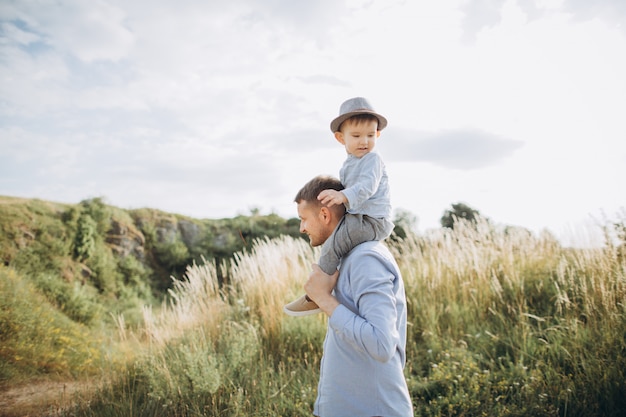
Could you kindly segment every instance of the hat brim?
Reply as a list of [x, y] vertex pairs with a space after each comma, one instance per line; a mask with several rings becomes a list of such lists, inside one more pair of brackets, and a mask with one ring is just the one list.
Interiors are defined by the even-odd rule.
[[361, 114], [370, 114], [375, 116], [379, 121], [377, 130], [383, 130], [387, 125], [387, 119], [383, 116], [375, 112], [366, 110], [359, 110], [347, 113], [346, 113], [332, 120], [330, 126], [332, 133], [338, 132], [341, 124], [346, 120], [353, 116]]

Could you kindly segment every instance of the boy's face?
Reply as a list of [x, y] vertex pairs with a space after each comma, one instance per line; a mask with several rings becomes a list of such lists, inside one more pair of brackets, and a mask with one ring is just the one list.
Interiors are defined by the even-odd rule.
[[360, 158], [373, 150], [376, 144], [376, 140], [380, 135], [380, 131], [377, 130], [378, 125], [377, 121], [363, 121], [356, 123], [350, 120], [346, 120], [341, 127], [341, 131], [335, 133], [336, 140], [344, 145], [347, 153], [356, 157]]

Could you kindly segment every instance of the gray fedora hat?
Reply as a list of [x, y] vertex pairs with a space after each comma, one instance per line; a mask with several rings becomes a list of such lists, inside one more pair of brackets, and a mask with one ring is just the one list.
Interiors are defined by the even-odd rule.
[[350, 117], [360, 114], [371, 114], [377, 117], [379, 122], [378, 125], [378, 130], [383, 130], [387, 124], [387, 119], [383, 116], [375, 112], [372, 105], [368, 101], [368, 100], [362, 97], [356, 97], [345, 101], [340, 107], [339, 116], [331, 121], [330, 127], [332, 132], [334, 133], [338, 131], [341, 124]]

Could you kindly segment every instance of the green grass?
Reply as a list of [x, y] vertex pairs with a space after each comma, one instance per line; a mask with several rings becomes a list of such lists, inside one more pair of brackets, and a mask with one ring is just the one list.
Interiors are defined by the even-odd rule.
[[[303, 240], [284, 237], [254, 241], [250, 249], [236, 254], [229, 263], [202, 260], [188, 267], [182, 280], [175, 280], [163, 305], [154, 306], [145, 267], [128, 257], [126, 263], [100, 247], [93, 253], [89, 264], [77, 262], [71, 255], [78, 213], [63, 206], [34, 201], [26, 203], [11, 201], [4, 203], [0, 227], [9, 239], [0, 240], [4, 266], [0, 266], [0, 385], [27, 383], [34, 378], [103, 380], [98, 390], [86, 392], [65, 415], [72, 416], [310, 416], [315, 397], [326, 322], [323, 316], [292, 318], [282, 313], [282, 305], [302, 293], [302, 286], [319, 252]], [[409, 316], [406, 376], [417, 416], [620, 416], [626, 409], [626, 259], [623, 246], [609, 243], [603, 248], [585, 249], [564, 248], [549, 234], [534, 235], [521, 229], [502, 228], [486, 223], [463, 225], [389, 243], [405, 279]], [[101, 278], [100, 286], [79, 280], [85, 265]], [[115, 214], [116, 221], [129, 222], [122, 212]], [[93, 212], [98, 227], [104, 227], [97, 211]]]
[[[574, 250], [562, 248], [551, 235], [534, 236], [526, 232], [496, 229], [486, 223], [478, 226], [439, 231], [424, 237], [413, 236], [392, 247], [405, 277], [409, 311], [406, 375], [417, 416], [620, 416], [626, 409], [626, 266], [616, 247]], [[323, 316], [292, 319], [281, 312], [282, 304], [300, 292], [302, 284], [317, 253], [301, 241], [285, 238], [257, 242], [252, 252], [238, 255], [227, 272], [230, 285], [219, 288], [213, 264], [189, 267], [186, 277], [172, 291], [174, 301], [157, 312], [145, 310], [145, 327], [129, 335], [141, 347], [125, 372], [113, 374], [109, 385], [72, 411], [71, 415], [102, 416], [132, 415], [139, 416], [309, 416], [314, 402], [325, 323]]]
[[38, 293], [34, 286], [13, 270], [0, 265], [0, 359], [0, 384], [10, 382], [14, 384], [28, 380], [32, 377], [46, 375], [57, 379], [100, 374], [103, 366], [109, 366], [112, 358], [107, 354], [105, 339], [93, 330], [73, 321], [48, 302], [47, 298]]

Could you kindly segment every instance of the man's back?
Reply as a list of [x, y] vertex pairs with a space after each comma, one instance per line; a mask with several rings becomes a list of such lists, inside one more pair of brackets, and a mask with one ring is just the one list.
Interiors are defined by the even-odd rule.
[[334, 295], [340, 303], [329, 319], [329, 326], [324, 344], [324, 354], [322, 359], [320, 380], [314, 414], [321, 416], [413, 416], [412, 407], [403, 372], [405, 361], [406, 331], [406, 300], [402, 277], [395, 261], [385, 245], [379, 242], [367, 242], [358, 246], [343, 259]]

